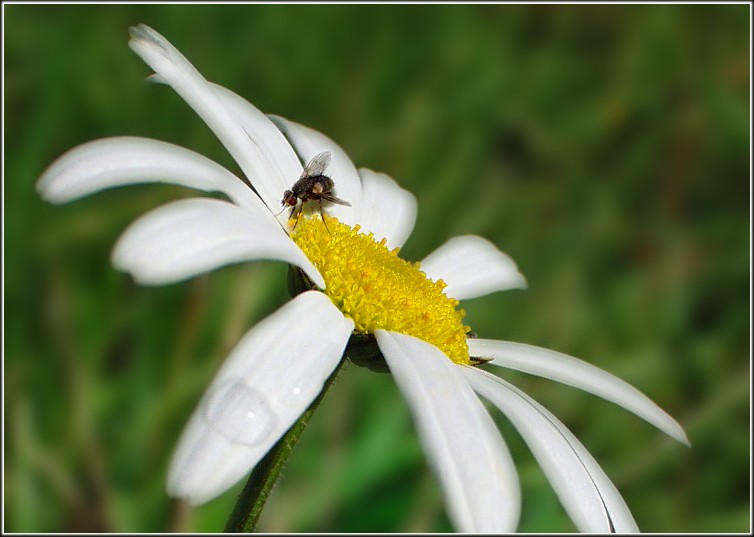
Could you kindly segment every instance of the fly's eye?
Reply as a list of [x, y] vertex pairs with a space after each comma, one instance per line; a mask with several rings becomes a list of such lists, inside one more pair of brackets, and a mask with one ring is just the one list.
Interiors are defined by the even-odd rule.
[[284, 192], [284, 194], [283, 199], [281, 203], [285, 206], [285, 205], [292, 206], [296, 205], [297, 201], [297, 197], [294, 195], [292, 191], [288, 190]]

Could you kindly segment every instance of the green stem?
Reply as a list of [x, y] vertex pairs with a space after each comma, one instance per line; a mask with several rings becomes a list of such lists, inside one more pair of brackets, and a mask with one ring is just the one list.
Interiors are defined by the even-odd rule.
[[253, 532], [270, 492], [281, 472], [296, 443], [303, 432], [310, 419], [345, 362], [345, 356], [324, 384], [323, 389], [309, 407], [254, 468], [225, 526], [225, 533], [246, 533]]

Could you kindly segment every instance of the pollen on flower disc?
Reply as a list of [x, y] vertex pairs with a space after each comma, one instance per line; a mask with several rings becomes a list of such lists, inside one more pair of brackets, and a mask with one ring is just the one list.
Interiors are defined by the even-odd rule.
[[398, 257], [398, 249], [388, 250], [385, 238], [378, 242], [371, 233], [361, 233], [358, 225], [352, 228], [340, 222], [336, 218], [324, 215], [325, 222], [318, 215], [307, 218], [300, 218], [291, 237], [317, 268], [325, 280], [326, 286], [324, 292], [341, 311], [354, 321], [356, 333], [373, 333], [379, 329], [394, 331], [416, 337], [434, 345], [456, 363], [470, 364], [466, 339], [469, 328], [462, 323], [465, 312], [457, 307], [459, 302], [443, 294], [445, 284], [441, 279], [433, 283], [420, 268], [420, 263], [411, 263]]

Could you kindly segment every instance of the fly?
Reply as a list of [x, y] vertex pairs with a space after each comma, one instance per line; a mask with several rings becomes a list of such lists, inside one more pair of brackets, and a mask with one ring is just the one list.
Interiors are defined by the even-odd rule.
[[324, 151], [312, 158], [303, 171], [299, 178], [290, 189], [285, 191], [281, 203], [284, 208], [292, 207], [289, 219], [294, 217], [299, 199], [301, 203], [299, 210], [303, 210], [303, 204], [309, 201], [318, 201], [321, 215], [324, 223], [324, 217], [322, 209], [322, 200], [350, 207], [350, 203], [333, 195], [334, 181], [324, 173], [331, 159], [330, 151]]

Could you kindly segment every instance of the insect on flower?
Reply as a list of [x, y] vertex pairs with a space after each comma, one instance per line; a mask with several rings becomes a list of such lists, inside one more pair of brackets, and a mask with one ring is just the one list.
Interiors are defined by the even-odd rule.
[[290, 189], [285, 191], [281, 203], [285, 208], [292, 207], [290, 217], [293, 218], [299, 200], [302, 202], [299, 211], [303, 210], [303, 204], [311, 200], [319, 201], [320, 214], [322, 215], [322, 199], [328, 201], [350, 207], [350, 203], [333, 195], [334, 181], [323, 173], [330, 162], [331, 154], [328, 150], [314, 156], [304, 169], [300, 177]]

